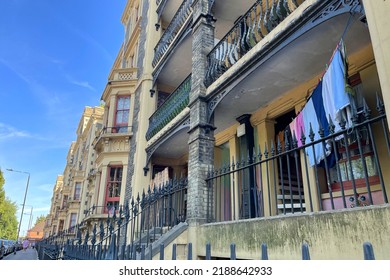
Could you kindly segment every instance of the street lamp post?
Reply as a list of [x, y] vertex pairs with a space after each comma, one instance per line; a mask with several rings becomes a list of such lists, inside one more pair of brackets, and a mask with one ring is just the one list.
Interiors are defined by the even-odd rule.
[[21, 214], [19, 223], [18, 228], [17, 237], [17, 241], [19, 241], [19, 237], [20, 231], [21, 226], [23, 217], [25, 204], [27, 195], [28, 189], [30, 178], [30, 173], [28, 172], [21, 171], [10, 169], [5, 169], [8, 171], [21, 173], [28, 174], [27, 182], [25, 190], [24, 199], [23, 201]]
[[27, 228], [28, 232], [30, 230], [32, 226], [32, 222], [33, 216], [32, 214], [33, 210], [33, 206], [29, 205], [24, 205], [29, 207], [31, 208], [30, 213], [31, 214], [25, 213], [24, 214], [24, 215], [28, 215], [30, 216], [29, 220], [28, 229]]

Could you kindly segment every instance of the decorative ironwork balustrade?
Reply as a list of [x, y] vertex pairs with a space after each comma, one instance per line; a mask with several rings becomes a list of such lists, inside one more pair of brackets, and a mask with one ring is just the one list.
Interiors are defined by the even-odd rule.
[[152, 62], [153, 68], [157, 65], [166, 52], [171, 46], [175, 40], [176, 37], [185, 24], [192, 14], [192, 10], [191, 6], [192, 4], [192, 0], [184, 0], [173, 18], [163, 34], [160, 39], [155, 48], [154, 58]]
[[191, 89], [191, 75], [189, 75], [175, 90], [155, 112], [149, 119], [149, 126], [148, 130], [146, 134], [146, 139], [149, 140], [155, 135], [171, 121], [188, 106], [189, 102], [189, 96]]
[[109, 84], [110, 82], [119, 81], [128, 81], [137, 79], [137, 68], [121, 68], [117, 69], [114, 69], [111, 73], [109, 77]]
[[116, 210], [117, 213], [117, 209], [114, 208], [116, 207], [111, 207], [108, 205], [101, 206], [99, 205], [94, 205], [89, 208], [85, 210], [84, 211], [84, 219], [82, 220], [85, 220], [92, 216], [97, 215], [113, 215]]
[[132, 126], [123, 126], [117, 125], [119, 126], [109, 127], [103, 127], [100, 132], [99, 135], [99, 137], [105, 134], [127, 134], [131, 132], [132, 130]]
[[209, 86], [238, 61], [249, 51], [300, 5], [304, 1], [288, 0], [258, 0], [237, 22], [233, 27], [219, 42], [208, 55], [208, 70], [206, 74], [205, 81], [206, 86]]
[[[109, 211], [105, 219], [100, 219], [99, 223], [93, 223], [83, 222], [67, 230], [62, 231], [55, 235], [50, 236], [42, 240], [37, 246], [43, 250], [39, 254], [44, 254], [48, 255], [50, 259], [88, 259], [92, 260], [105, 259], [142, 259], [142, 249], [149, 246], [161, 236], [164, 230], [168, 230], [186, 220], [186, 195], [188, 182], [187, 178], [169, 180], [163, 185], [152, 188], [149, 187], [147, 191], [134, 197], [123, 206], [119, 206], [112, 212]], [[99, 211], [104, 207], [89, 209], [93, 211]]]
[[156, 0], [156, 6], [159, 6], [163, 0]]
[[[66, 249], [65, 254], [78, 256], [82, 256], [85, 259], [93, 259], [97, 260], [102, 259], [108, 259], [115, 256], [109, 252], [109, 247], [106, 245], [100, 245], [96, 248], [87, 245], [71, 246], [66, 245]], [[60, 251], [60, 246], [41, 242], [36, 245], [40, 260], [57, 259]], [[375, 260], [375, 254], [373, 245], [369, 242], [362, 243], [363, 260]], [[309, 243], [303, 242], [301, 246], [301, 252], [302, 260], [311, 260]], [[205, 244], [204, 250], [205, 260], [210, 260], [214, 259], [212, 252], [212, 244], [209, 242]], [[261, 245], [261, 252], [258, 259], [265, 260], [269, 260], [268, 247], [264, 241]], [[230, 243], [230, 260], [236, 260], [240, 258], [237, 255], [237, 248], [235, 243]], [[147, 248], [142, 245], [140, 253], [140, 260], [152, 260], [152, 255], [146, 253]], [[194, 260], [192, 243], [187, 243], [187, 249], [186, 260]], [[171, 260], [177, 260], [177, 243], [172, 243], [172, 249]], [[162, 243], [159, 249], [159, 260], [166, 260], [164, 252], [166, 247]], [[253, 273], [260, 273], [260, 267], [255, 267]], [[149, 245], [149, 252], [151, 251]]]
[[165, 7], [165, 5], [168, 0], [156, 0], [157, 11], [156, 9], [156, 11], [159, 17], [160, 17]]
[[[319, 132], [313, 131], [310, 123], [310, 131], [302, 131], [299, 144], [296, 133], [286, 130], [283, 137], [284, 144], [278, 139], [276, 145], [272, 140], [270, 145], [266, 145], [262, 153], [260, 148], [246, 158], [225, 164], [221, 167], [210, 171], [208, 177], [208, 222], [215, 222], [244, 219], [257, 217], [283, 215], [298, 213], [308, 213], [318, 211], [343, 209], [373, 205], [388, 204], [388, 198], [384, 178], [381, 164], [386, 164], [386, 155], [379, 155], [378, 150], [387, 150], [390, 154], [390, 144], [386, 119], [383, 102], [377, 97], [377, 106], [378, 112], [376, 116], [371, 116], [371, 111], [366, 104], [361, 112], [353, 114], [351, 118], [352, 122], [348, 126], [345, 119], [340, 124], [341, 130], [335, 132], [335, 125], [329, 119], [329, 134], [324, 136], [324, 128], [320, 126]], [[309, 154], [315, 159], [313, 163], [310, 159]], [[320, 153], [327, 156], [320, 158]], [[381, 145], [377, 147], [379, 138]]]

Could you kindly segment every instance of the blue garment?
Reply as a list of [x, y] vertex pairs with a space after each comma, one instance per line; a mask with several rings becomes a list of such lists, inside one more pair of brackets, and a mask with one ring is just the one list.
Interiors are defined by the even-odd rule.
[[314, 90], [311, 96], [311, 98], [313, 101], [314, 108], [319, 122], [324, 130], [324, 136], [328, 136], [329, 134], [329, 129], [328, 116], [327, 116], [324, 108], [322, 90], [323, 92], [323, 84], [321, 80]]
[[325, 110], [327, 118], [331, 117], [333, 122], [335, 126], [335, 132], [341, 130], [339, 123], [342, 117], [342, 110], [347, 108], [350, 104], [350, 100], [349, 95], [346, 91], [345, 76], [345, 68], [344, 61], [339, 47], [335, 52], [331, 62], [326, 72], [323, 77], [322, 93], [324, 110]]
[[[310, 126], [311, 125], [312, 130], [314, 133], [314, 141], [320, 139], [320, 137], [318, 133], [319, 129], [319, 123], [316, 112], [314, 106], [312, 97], [310, 98], [301, 112], [303, 115], [303, 120], [306, 139], [306, 144], [312, 143], [309, 134], [311, 133]], [[315, 160], [318, 159], [323, 158], [323, 152], [322, 145], [323, 144], [319, 143], [314, 145], [314, 153], [312, 146], [306, 148], [306, 153], [309, 159], [310, 166], [313, 166], [321, 160]], [[315, 157], [313, 156], [315, 151]]]
[[[316, 114], [318, 120], [321, 125], [321, 127], [324, 131], [324, 138], [330, 134], [329, 129], [329, 124], [328, 119], [330, 118], [326, 114], [323, 103], [323, 94], [322, 96], [323, 88], [323, 84], [321, 80], [314, 90], [311, 96]], [[316, 149], [316, 162], [319, 167], [325, 168], [325, 164], [324, 160], [328, 161], [327, 162], [328, 168], [332, 167], [336, 164], [336, 159], [334, 154], [332, 151], [332, 147], [329, 139], [324, 143], [326, 147], [323, 147], [323, 143], [317, 144], [321, 146], [321, 150], [317, 152]], [[315, 148], [318, 149], [320, 148]], [[325, 148], [325, 153], [324, 151]]]

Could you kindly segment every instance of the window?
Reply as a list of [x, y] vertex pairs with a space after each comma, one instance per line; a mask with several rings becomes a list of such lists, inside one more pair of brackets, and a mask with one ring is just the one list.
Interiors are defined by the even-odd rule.
[[68, 195], [64, 195], [62, 206], [62, 209], [65, 209], [67, 206]]
[[81, 184], [80, 182], [76, 182], [75, 186], [74, 195], [73, 199], [76, 200], [80, 200], [81, 188]]
[[119, 96], [117, 99], [116, 109], [115, 118], [115, 132], [113, 129], [113, 132], [120, 133], [124, 133], [128, 132], [128, 123], [130, 107], [130, 96]]
[[135, 1], [137, 2], [134, 5], [134, 12], [133, 10], [134, 14], [135, 22], [137, 22], [141, 14], [140, 8], [140, 4], [139, 1]]
[[77, 214], [75, 213], [71, 213], [69, 225], [69, 228], [71, 232], [74, 232], [74, 229], [76, 225], [77, 218]]
[[123, 168], [120, 166], [121, 167], [116, 166], [116, 167], [112, 166], [110, 167], [109, 168], [109, 175], [107, 180], [106, 191], [106, 212], [111, 213], [113, 210], [118, 209], [119, 205], [120, 195], [121, 191], [122, 177]]
[[[364, 129], [360, 129], [359, 134], [362, 138], [358, 140], [354, 139], [351, 136], [348, 140], [348, 146], [341, 141], [338, 143], [339, 157], [338, 165], [341, 179], [344, 189], [351, 189], [353, 185], [353, 179], [356, 187], [366, 187], [365, 178], [364, 164], [367, 171], [368, 180], [370, 184], [374, 184], [379, 183], [378, 173], [375, 166], [375, 160], [373, 151], [367, 133]], [[340, 190], [341, 186], [336, 166], [331, 171], [332, 190]], [[362, 153], [361, 155], [359, 151], [359, 143], [356, 141], [360, 141]], [[349, 152], [349, 158], [348, 160], [347, 151]]]
[[63, 231], [64, 225], [64, 220], [60, 220], [59, 222], [58, 231], [59, 232]]
[[[332, 185], [332, 189], [337, 191], [341, 189], [340, 176], [343, 183], [343, 189], [352, 189], [354, 179], [355, 187], [366, 187], [366, 176], [365, 169], [366, 167], [368, 180], [370, 185], [379, 183], [378, 173], [376, 169], [374, 155], [368, 131], [366, 127], [360, 127], [357, 133], [349, 133], [347, 139], [342, 139], [337, 143], [338, 153], [338, 164], [340, 175], [337, 172], [337, 166], [333, 167], [330, 172]], [[352, 102], [356, 105], [354, 105], [358, 119], [358, 123], [364, 122], [363, 109], [364, 105], [363, 88], [359, 74], [357, 73], [349, 78], [349, 83], [353, 88], [355, 93]], [[362, 154], [359, 150], [359, 143], [361, 148]], [[348, 159], [347, 152], [350, 154]]]
[[130, 68], [134, 67], [134, 54], [130, 55], [130, 56], [127, 61], [127, 67]]

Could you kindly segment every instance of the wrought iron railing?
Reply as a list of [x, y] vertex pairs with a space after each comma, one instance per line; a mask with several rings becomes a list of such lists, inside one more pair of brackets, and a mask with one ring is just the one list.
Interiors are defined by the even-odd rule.
[[[83, 259], [107, 259], [113, 256], [109, 251], [109, 247], [106, 245], [100, 245], [96, 248], [86, 245], [82, 245], [78, 246], [66, 246], [65, 252], [66, 254], [78, 256], [82, 250], [83, 254]], [[37, 243], [38, 256], [40, 260], [50, 260], [57, 259], [56, 257], [59, 251], [59, 246], [43, 242]], [[361, 248], [364, 261], [365, 260], [375, 260], [375, 254], [373, 245], [369, 242], [364, 242]], [[303, 242], [301, 246], [301, 260], [311, 260], [309, 243]], [[208, 242], [204, 248], [204, 252], [205, 260], [210, 260], [215, 259], [212, 252], [212, 244]], [[259, 257], [262, 260], [269, 260], [268, 246], [264, 241], [261, 245], [261, 251]], [[229, 260], [236, 260], [240, 257], [237, 253], [237, 248], [235, 243], [231, 243], [229, 249], [230, 255]], [[140, 255], [140, 260], [152, 260], [152, 255], [146, 253], [147, 248], [142, 245]], [[186, 244], [187, 249], [186, 260], [194, 260], [192, 243]], [[176, 260], [178, 256], [177, 253], [177, 244], [173, 242], [171, 250], [172, 251], [171, 260]], [[162, 243], [159, 248], [159, 260], [166, 260], [164, 252], [165, 252], [165, 247]], [[253, 274], [260, 273], [260, 267], [254, 267]], [[194, 269], [192, 275], [204, 275], [202, 274], [196, 274], [197, 269]], [[268, 269], [269, 274], [272, 271]]]
[[175, 39], [179, 32], [192, 14], [191, 3], [192, 5], [192, 0], [184, 0], [173, 18], [163, 34], [160, 39], [155, 48], [154, 58], [152, 62], [153, 67], [157, 67], [156, 66], [175, 40]]
[[163, 0], [156, 0], [156, 6], [159, 6]]
[[[301, 135], [299, 144], [295, 133], [286, 131], [284, 135], [284, 144], [278, 139], [276, 144], [272, 141], [262, 152], [260, 148], [250, 156], [226, 164], [209, 172], [208, 179], [208, 222], [214, 222], [244, 219], [257, 217], [304, 213], [327, 210], [333, 210], [372, 205], [387, 204], [388, 198], [377, 146], [377, 139], [383, 139], [382, 149], [387, 149], [390, 154], [390, 145], [386, 117], [382, 101], [378, 98], [377, 104], [378, 114], [373, 117], [366, 103], [361, 113], [355, 113], [352, 117], [352, 123], [346, 128], [346, 120], [340, 123], [341, 130], [335, 131], [335, 125], [329, 119], [329, 134], [324, 137], [324, 128], [320, 128], [319, 132], [314, 132], [310, 123], [310, 130]], [[307, 154], [317, 157], [320, 153], [326, 155], [323, 159], [312, 164]]]
[[188, 106], [189, 102], [189, 94], [191, 90], [191, 74], [183, 81], [165, 101], [153, 114], [149, 119], [149, 126], [148, 130], [146, 134], [146, 139], [149, 140], [155, 135], [171, 121]]
[[106, 215], [108, 214], [112, 216], [116, 210], [117, 213], [117, 210], [113, 208], [115, 207], [111, 207], [108, 205], [101, 206], [99, 205], [94, 205], [89, 208], [85, 210], [84, 209], [83, 215], [84, 213], [84, 220], [88, 218], [89, 217], [96, 215]]
[[156, 0], [157, 11], [156, 9], [156, 11], [159, 16], [161, 16], [161, 15], [163, 12], [165, 5], [168, 0]]
[[112, 214], [108, 213], [106, 219], [101, 219], [98, 223], [90, 224], [83, 222], [70, 229], [44, 239], [38, 244], [42, 250], [40, 254], [48, 256], [47, 258], [54, 259], [88, 259], [92, 260], [103, 259], [140, 259], [142, 250], [149, 246], [161, 236], [163, 230], [168, 230], [178, 224], [186, 220], [186, 202], [187, 178], [182, 178], [179, 180], [171, 180], [165, 184], [158, 187], [151, 188], [134, 198], [124, 206], [120, 206]]
[[98, 138], [106, 134], [127, 134], [131, 132], [132, 130], [132, 126], [114, 126], [112, 127], [103, 127], [100, 131], [98, 136], [96, 137]]
[[250, 50], [258, 43], [301, 4], [298, 4], [305, 1], [287, 0], [258, 0], [235, 24], [231, 30], [226, 34], [212, 50], [208, 56], [208, 68], [205, 79], [206, 86], [210, 85], [246, 54]]

